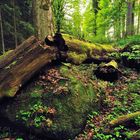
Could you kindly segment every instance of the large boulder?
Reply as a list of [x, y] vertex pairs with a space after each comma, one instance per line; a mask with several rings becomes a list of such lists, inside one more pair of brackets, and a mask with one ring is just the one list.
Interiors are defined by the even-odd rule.
[[14, 99], [10, 99], [10, 102], [5, 102], [1, 107], [0, 115], [7, 119], [10, 123], [15, 125], [15, 127], [22, 127], [31, 132], [46, 139], [65, 140], [73, 138], [79, 133], [81, 132], [85, 125], [87, 115], [90, 111], [97, 110], [97, 103], [96, 92], [90, 78], [89, 78], [92, 74], [92, 70], [90, 66], [85, 66], [81, 69], [82, 66], [73, 66], [70, 64], [64, 64], [63, 66], [47, 69], [44, 71], [34, 80], [35, 82], [28, 83], [25, 88], [20, 91]]

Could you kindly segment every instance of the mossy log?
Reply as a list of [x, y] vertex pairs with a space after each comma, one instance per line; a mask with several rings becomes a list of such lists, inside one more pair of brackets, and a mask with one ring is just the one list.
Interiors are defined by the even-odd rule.
[[135, 119], [133, 118], [140, 116], [140, 111], [136, 112], [129, 114], [121, 116], [114, 120], [110, 121], [109, 125], [112, 127], [120, 125], [125, 123], [131, 120], [131, 119]]
[[94, 71], [96, 72], [94, 72], [98, 79], [99, 78], [107, 81], [111, 81], [112, 82], [119, 79], [120, 73], [119, 69], [118, 68], [118, 64], [113, 60], [108, 63], [104, 64], [100, 64], [96, 70]]
[[56, 52], [57, 50], [53, 47], [49, 47], [45, 48], [36, 38], [32, 36], [24, 42], [2, 59], [0, 61], [0, 97], [6, 96], [11, 97], [12, 97], [16, 94], [20, 87], [26, 83], [32, 76], [44, 66], [56, 58]]
[[90, 43], [80, 40], [70, 37], [69, 37], [65, 35], [63, 35], [64, 38], [69, 49], [68, 54], [68, 59], [72, 61], [72, 62], [76, 64], [80, 64], [84, 62], [85, 63], [91, 63], [93, 62], [95, 63], [108, 62], [112, 60], [107, 56], [107, 53], [116, 52], [116, 51], [111, 45], [107, 45], [97, 44]]
[[37, 39], [33, 36], [32, 36], [26, 40], [21, 44], [13, 51], [9, 51], [11, 52], [5, 55], [4, 53], [4, 57], [3, 55], [2, 59], [0, 59], [0, 69], [5, 68], [3, 67], [7, 66], [14, 60], [18, 57], [24, 52], [26, 52], [26, 48], [28, 51], [29, 48], [27, 47], [29, 47], [35, 43], [36, 41], [37, 43]]
[[[50, 62], [58, 56], [58, 52], [57, 48], [52, 46], [50, 48], [48, 45], [47, 49], [41, 45], [40, 41], [39, 41], [33, 36], [31, 37], [25, 41], [14, 50], [9, 53], [0, 59], [0, 97], [6, 96], [11, 97], [13, 97], [22, 86], [23, 85], [37, 72], [44, 66]], [[103, 58], [107, 52], [111, 52], [115, 50], [111, 46], [105, 45], [97, 45], [74, 39], [69, 39], [65, 38], [67, 46], [69, 47], [68, 55], [68, 60], [72, 59], [72, 62], [80, 64], [86, 60], [90, 58], [94, 58], [98, 59], [99, 57]], [[69, 55], [71, 53], [75, 53], [75, 55]], [[72, 58], [69, 57], [71, 56]]]

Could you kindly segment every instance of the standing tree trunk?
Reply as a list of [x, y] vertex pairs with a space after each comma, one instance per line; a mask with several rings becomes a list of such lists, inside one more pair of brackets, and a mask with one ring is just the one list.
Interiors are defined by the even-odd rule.
[[55, 20], [56, 32], [60, 33], [61, 31], [62, 21], [63, 23], [64, 18], [64, 14], [65, 0], [54, 0], [52, 1], [53, 9], [54, 18]]
[[12, 0], [13, 12], [13, 16], [14, 30], [14, 34], [15, 42], [15, 46], [16, 48], [18, 44], [17, 39], [17, 30], [16, 23], [16, 19], [15, 6], [15, 0]]
[[[138, 11], [138, 19], [137, 30], [137, 34], [139, 34], [140, 32], [140, 9]], [[140, 8], [140, 2], [138, 2], [138, 7]]]
[[127, 3], [127, 12], [126, 25], [126, 36], [133, 35], [134, 33], [134, 12], [133, 14], [134, 4], [135, 2], [131, 0], [128, 0]]
[[33, 0], [32, 6], [33, 10], [33, 20], [34, 26], [36, 30], [36, 34], [38, 38], [42, 40], [43, 39], [47, 36], [45, 35], [52, 35], [53, 33], [53, 22], [52, 15], [51, 0]]
[[95, 17], [94, 24], [95, 28], [94, 26], [94, 32], [93, 30], [95, 37], [97, 33], [97, 16], [99, 8], [99, 4], [98, 0], [92, 0], [94, 13]]
[[126, 19], [125, 15], [121, 17], [123, 18], [121, 20], [122, 24], [121, 22], [122, 28], [122, 38], [126, 37], [125, 36], [126, 23], [125, 21]]
[[5, 49], [4, 40], [3, 28], [2, 19], [1, 8], [1, 4], [0, 7], [0, 24], [1, 36], [1, 41], [2, 45], [3, 55], [5, 53]]

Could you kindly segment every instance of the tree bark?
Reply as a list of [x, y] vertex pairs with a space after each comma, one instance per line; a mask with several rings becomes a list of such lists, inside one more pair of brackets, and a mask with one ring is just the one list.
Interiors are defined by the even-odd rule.
[[[140, 8], [138, 11], [138, 19], [137, 30], [137, 34], [139, 34], [140, 32]], [[138, 2], [138, 7], [140, 7], [140, 2]]]
[[127, 13], [126, 26], [126, 36], [133, 35], [134, 33], [134, 12], [133, 14], [134, 3], [136, 2], [128, 0], [127, 5]]
[[15, 44], [15, 48], [16, 48], [18, 44], [17, 39], [17, 32], [16, 19], [15, 6], [15, 0], [12, 0], [13, 12], [13, 20], [14, 28], [14, 32]]
[[98, 3], [99, 4], [98, 0], [92, 0], [94, 13], [95, 17], [94, 24], [95, 27], [93, 33], [94, 31], [95, 37], [97, 33], [97, 16], [99, 8], [99, 7]]
[[140, 116], [140, 111], [133, 113], [121, 116], [116, 119], [111, 121], [111, 122], [108, 124], [112, 127], [124, 124], [125, 123], [138, 116]]
[[[33, 23], [36, 30], [36, 34], [39, 39], [42, 40], [48, 35], [52, 35], [54, 30], [53, 27], [52, 11], [51, 4], [51, 0], [49, 0], [46, 2], [47, 1], [37, 0], [33, 0], [32, 4], [33, 12]], [[47, 8], [48, 5], [48, 10]], [[46, 6], [46, 10], [45, 8]]]
[[0, 97], [6, 96], [11, 97], [12, 97], [15, 95], [22, 85], [23, 85], [37, 72], [44, 66], [49, 63], [54, 59], [56, 58], [56, 49], [53, 47], [48, 47], [47, 49], [43, 48], [43, 44], [42, 46], [38, 40], [34, 37], [32, 37], [30, 38], [24, 42], [13, 51], [7, 56], [2, 60], [0, 62]]
[[121, 20], [122, 24], [122, 38], [126, 37], [125, 36], [126, 23], [125, 22], [126, 16], [123, 16]]
[[[15, 95], [20, 88], [21, 87], [31, 79], [34, 75], [36, 73], [43, 67], [49, 63], [57, 58], [60, 53], [56, 46], [55, 47], [51, 46], [52, 47], [46, 46], [44, 47], [40, 41], [33, 36], [31, 37], [25, 41], [14, 50], [6, 56], [0, 60], [0, 97], [6, 96], [11, 97], [15, 96]], [[95, 44], [91, 44], [91, 47], [89, 43], [86, 46], [85, 42], [78, 40], [66, 40], [66, 44], [68, 45], [69, 49], [69, 51], [78, 52], [78, 54], [81, 50], [81, 53], [86, 54], [87, 58], [91, 58], [92, 57], [89, 51], [91, 51], [94, 55], [94, 59], [96, 57], [95, 54], [100, 55], [103, 59], [103, 54], [107, 53], [108, 52], [112, 52], [113, 50], [112, 48], [105, 51], [102, 45], [101, 45], [97, 47], [101, 49], [100, 50], [96, 49], [96, 46], [92, 46]], [[80, 46], [82, 43], [87, 50], [83, 52], [81, 46]], [[89, 50], [89, 48], [93, 49]]]
[[3, 27], [2, 18], [1, 5], [0, 6], [0, 23], [1, 35], [1, 39], [2, 47], [3, 55], [5, 53], [5, 49], [4, 38]]

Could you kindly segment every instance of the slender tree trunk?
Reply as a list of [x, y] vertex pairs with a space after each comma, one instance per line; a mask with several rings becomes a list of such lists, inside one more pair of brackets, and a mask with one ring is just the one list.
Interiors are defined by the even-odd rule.
[[2, 17], [1, 6], [0, 8], [0, 23], [1, 35], [1, 39], [2, 47], [3, 55], [5, 53], [5, 49], [4, 38], [3, 30]]
[[98, 3], [99, 4], [98, 0], [92, 0], [94, 13], [95, 17], [94, 24], [95, 28], [94, 26], [94, 31], [93, 31], [96, 37], [97, 33], [97, 16], [99, 8], [99, 7]]
[[118, 18], [115, 23], [115, 30], [116, 28], [115, 33], [115, 37], [117, 40], [121, 38], [121, 20], [122, 19]]
[[127, 36], [135, 34], [134, 33], [134, 15], [133, 11], [134, 5], [134, 1], [128, 0], [127, 5], [127, 13], [126, 26], [126, 34]]
[[[138, 14], [138, 19], [137, 30], [137, 34], [139, 34], [140, 32], [140, 10], [139, 8]], [[138, 2], [139, 7], [140, 7], [140, 2]]]
[[15, 0], [12, 0], [13, 10], [13, 17], [14, 29], [14, 33], [15, 43], [15, 47], [19, 46], [18, 45], [17, 38], [17, 30], [16, 19], [15, 6]]
[[122, 24], [122, 38], [126, 37], [125, 36], [125, 30], [126, 26], [125, 21], [126, 17], [124, 15], [121, 20]]
[[140, 13], [139, 11], [138, 19], [137, 32], [138, 35], [140, 32]]

